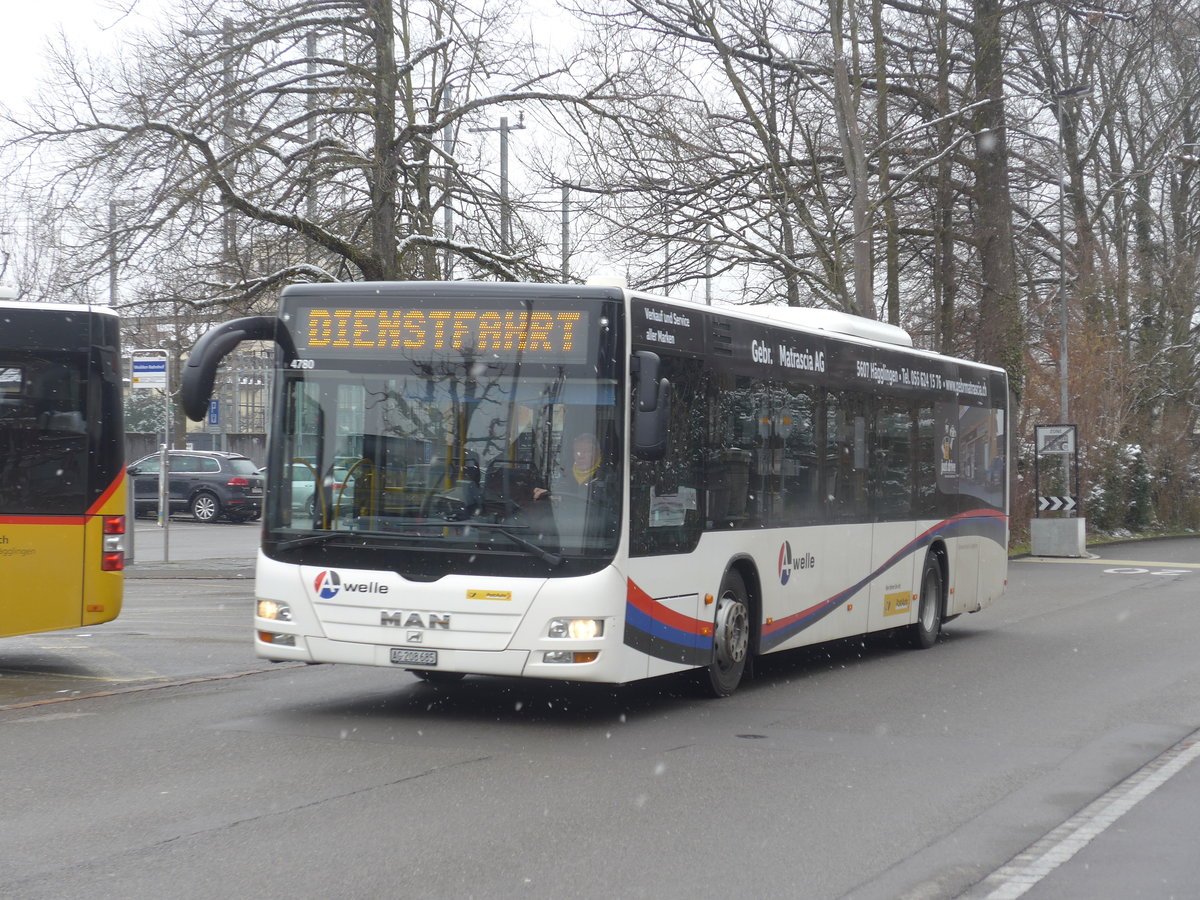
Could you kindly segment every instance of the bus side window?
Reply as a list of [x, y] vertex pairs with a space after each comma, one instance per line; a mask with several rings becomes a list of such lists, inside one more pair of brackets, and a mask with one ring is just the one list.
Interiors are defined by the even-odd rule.
[[915, 416], [910, 404], [898, 399], [886, 398], [881, 401], [876, 414], [873, 468], [873, 489], [876, 519], [883, 521], [905, 519], [912, 515], [914, 500], [913, 460], [912, 453]]
[[[688, 552], [695, 548], [702, 530], [701, 512], [704, 467], [705, 403], [677, 400], [672, 404], [668, 449], [663, 459], [655, 461], [632, 459], [630, 474], [630, 519], [631, 553], [635, 556]], [[705, 397], [705, 371], [700, 361], [663, 356], [660, 372], [671, 381], [675, 398]]]
[[712, 375], [707, 402], [712, 414], [708, 429], [711, 439], [706, 457], [706, 516], [709, 528], [727, 528], [746, 527], [755, 516], [757, 495], [759, 488], [759, 458], [764, 448], [761, 430], [763, 411], [760, 407], [762, 395], [761, 386], [750, 378], [719, 373]]
[[864, 396], [853, 392], [831, 390], [826, 393], [827, 440], [826, 447], [826, 503], [829, 522], [865, 522], [868, 516], [867, 465], [867, 431]]
[[919, 518], [929, 518], [941, 515], [943, 511], [938, 498], [937, 465], [937, 453], [935, 435], [935, 417], [932, 403], [925, 401], [920, 404], [916, 411], [916, 444], [914, 450], [915, 495], [913, 510], [914, 515]]
[[782, 507], [777, 520], [770, 524], [794, 526], [820, 523], [822, 516], [821, 498], [819, 490], [818, 445], [819, 436], [817, 430], [819, 408], [815, 389], [804, 386], [792, 386], [781, 421], [783, 452], [781, 468]]

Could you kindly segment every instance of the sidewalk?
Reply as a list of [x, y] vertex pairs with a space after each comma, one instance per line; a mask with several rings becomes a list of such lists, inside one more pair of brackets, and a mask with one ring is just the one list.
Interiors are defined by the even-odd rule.
[[211, 558], [205, 559], [182, 560], [165, 562], [160, 559], [141, 560], [137, 559], [126, 566], [125, 575], [127, 579], [240, 579], [253, 581], [256, 561], [252, 558]]

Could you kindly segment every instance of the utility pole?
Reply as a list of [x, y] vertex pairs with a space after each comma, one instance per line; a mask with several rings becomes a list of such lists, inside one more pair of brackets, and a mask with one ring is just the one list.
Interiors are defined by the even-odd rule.
[[[1069, 423], [1069, 380], [1068, 347], [1069, 323], [1067, 294], [1065, 209], [1067, 198], [1068, 171], [1064, 138], [1064, 100], [1090, 94], [1090, 85], [1082, 84], [1063, 89], [1054, 94], [1054, 106], [1058, 129], [1059, 184], [1058, 222], [1060, 246], [1059, 275], [1060, 361], [1060, 398], [1061, 422], [1065, 424]], [[1064, 455], [1064, 471], [1067, 460]]]
[[[233, 62], [234, 29], [232, 19], [226, 16], [223, 21], [222, 33], [225, 47], [222, 70], [222, 82], [225, 101], [223, 124], [222, 146], [225, 157], [224, 163], [228, 168], [226, 175], [232, 180], [234, 142], [232, 135], [236, 117], [234, 113], [232, 100], [234, 79]], [[233, 210], [226, 205], [222, 218], [222, 237], [224, 257], [224, 262], [232, 271], [235, 266], [237, 243], [237, 226]]]
[[712, 304], [712, 255], [711, 251], [712, 231], [711, 223], [705, 223], [705, 230], [704, 254], [705, 258], [705, 304], [711, 306]]
[[561, 185], [561, 272], [563, 284], [569, 283], [570, 277], [569, 267], [570, 253], [570, 226], [569, 187], [565, 180]]
[[502, 253], [507, 254], [511, 252], [511, 210], [509, 202], [508, 147], [508, 133], [512, 131], [524, 129], [523, 114], [520, 112], [517, 125], [509, 125], [508, 117], [501, 117], [499, 126], [470, 129], [472, 133], [500, 132], [500, 248]]
[[[452, 170], [451, 162], [454, 147], [452, 127], [448, 117], [442, 133], [442, 149], [445, 175], [443, 193], [444, 236], [448, 245], [453, 239]], [[445, 280], [452, 280], [454, 265], [454, 251], [447, 246], [445, 258], [444, 273]], [[442, 112], [446, 115], [452, 103], [452, 88], [448, 82], [443, 86], [442, 97]]]
[[[1058, 221], [1060, 248], [1059, 270], [1060, 366], [1060, 395], [1061, 423], [1066, 426], [1070, 421], [1069, 394], [1069, 320], [1066, 263], [1066, 253], [1067, 247], [1065, 210], [1068, 192], [1067, 183], [1069, 177], [1064, 136], [1064, 101], [1090, 94], [1090, 85], [1086, 83], [1062, 89], [1053, 95], [1058, 136], [1059, 166], [1059, 188]], [[1063, 494], [1071, 496], [1071, 456], [1063, 454], [1062, 460]], [[1068, 510], [1063, 516], [1070, 517], [1075, 514]]]
[[[315, 31], [309, 31], [306, 36], [306, 50], [307, 62], [306, 69], [309, 80], [306, 107], [307, 118], [306, 135], [310, 145], [315, 141], [317, 134], [315, 113], [316, 109], [316, 82], [315, 78], [317, 71], [317, 35]], [[310, 161], [306, 189], [306, 216], [311, 223], [316, 221], [317, 211], [315, 175]]]
[[117, 202], [110, 200], [108, 204], [108, 251], [109, 257], [108, 264], [108, 277], [109, 281], [108, 290], [110, 307], [116, 308], [118, 297], [118, 267], [116, 231], [117, 225]]

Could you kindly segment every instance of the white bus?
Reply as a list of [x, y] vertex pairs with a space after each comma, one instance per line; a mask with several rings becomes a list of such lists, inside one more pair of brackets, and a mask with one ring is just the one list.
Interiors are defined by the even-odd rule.
[[[944, 621], [987, 605], [1004, 591], [1007, 561], [1007, 384], [1003, 370], [914, 349], [900, 328], [826, 311], [779, 307], [707, 307], [604, 286], [408, 282], [292, 286], [283, 291], [279, 313], [219, 325], [198, 342], [185, 369], [182, 401], [192, 419], [205, 415], [217, 364], [241, 340], [274, 341], [278, 363], [268, 455], [267, 506], [256, 580], [255, 650], [261, 658], [397, 667], [431, 681], [480, 674], [617, 683], [696, 668], [706, 689], [719, 696], [733, 692], [756, 655], [882, 630], [901, 629], [918, 648], [932, 646]], [[292, 485], [317, 483], [317, 502], [297, 512]]]

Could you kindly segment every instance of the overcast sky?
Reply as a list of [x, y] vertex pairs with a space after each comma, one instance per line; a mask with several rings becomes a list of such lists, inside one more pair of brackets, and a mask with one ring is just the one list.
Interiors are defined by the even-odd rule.
[[4, 0], [4, 47], [0, 53], [0, 103], [14, 109], [35, 92], [39, 75], [44, 72], [47, 40], [54, 40], [60, 29], [64, 30], [74, 45], [85, 47], [94, 52], [101, 52], [119, 41], [122, 32], [131, 28], [146, 28], [154, 11], [164, 5], [164, 0]]

